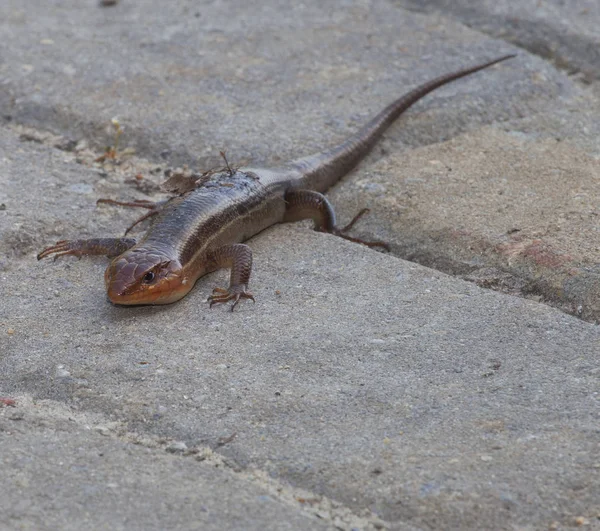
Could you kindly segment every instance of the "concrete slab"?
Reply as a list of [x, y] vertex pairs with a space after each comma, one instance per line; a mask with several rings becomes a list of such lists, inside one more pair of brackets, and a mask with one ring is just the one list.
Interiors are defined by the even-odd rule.
[[[12, 132], [3, 131], [0, 179], [2, 194], [2, 301], [0, 315], [0, 394], [51, 400], [122, 425], [128, 432], [216, 449], [235, 471], [260, 470], [278, 482], [336, 501], [357, 517], [379, 517], [391, 527], [483, 529], [572, 525], [580, 518], [593, 523], [599, 512], [598, 449], [598, 367], [600, 359], [600, 328], [541, 304], [493, 292], [375, 251], [300, 227], [281, 226], [250, 241], [256, 255], [252, 287], [258, 302], [232, 314], [222, 308], [209, 311], [204, 299], [213, 287], [225, 280], [225, 272], [205, 278], [187, 298], [170, 307], [116, 308], [106, 302], [102, 283], [103, 259], [35, 263], [34, 255], [39, 246], [58, 237], [119, 234], [126, 222], [112, 215], [117, 210], [94, 209], [95, 200], [112, 188], [128, 191], [119, 174], [99, 175], [97, 170], [74, 162], [81, 155], [19, 140]], [[156, 478], [169, 474], [171, 461], [159, 466], [144, 461]], [[195, 475], [185, 469], [184, 486]], [[237, 437], [221, 446], [234, 432]]]

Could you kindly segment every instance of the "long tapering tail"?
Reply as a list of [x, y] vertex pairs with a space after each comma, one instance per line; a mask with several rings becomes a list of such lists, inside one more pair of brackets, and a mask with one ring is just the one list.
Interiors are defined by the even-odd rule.
[[287, 166], [290, 170], [299, 172], [302, 176], [298, 185], [303, 188], [324, 192], [354, 167], [364, 158], [384, 132], [402, 113], [423, 97], [441, 86], [486, 68], [502, 61], [515, 57], [515, 54], [509, 54], [481, 64], [443, 75], [425, 83], [417, 87], [390, 104], [353, 135], [341, 144], [325, 151], [293, 161]]

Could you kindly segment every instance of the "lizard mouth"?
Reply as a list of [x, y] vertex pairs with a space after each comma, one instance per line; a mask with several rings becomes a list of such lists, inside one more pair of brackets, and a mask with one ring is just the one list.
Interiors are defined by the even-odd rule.
[[168, 279], [164, 279], [157, 285], [138, 290], [122, 281], [112, 281], [107, 284], [107, 296], [110, 302], [116, 305], [146, 305], [169, 304], [177, 301], [186, 295], [190, 290], [192, 286], [182, 282], [180, 277], [172, 277]]

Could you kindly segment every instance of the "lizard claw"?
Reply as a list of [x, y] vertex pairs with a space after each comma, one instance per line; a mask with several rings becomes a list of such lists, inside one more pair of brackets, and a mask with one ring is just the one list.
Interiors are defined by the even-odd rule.
[[369, 247], [380, 247], [390, 252], [390, 247], [388, 243], [381, 241], [368, 241], [358, 238], [352, 237], [346, 234], [355, 224], [364, 215], [369, 213], [371, 209], [363, 208], [345, 227], [341, 228], [334, 228], [332, 232], [335, 235], [347, 240], [365, 245]]
[[57, 242], [54, 246], [49, 247], [45, 249], [37, 255], [37, 259], [40, 260], [45, 257], [50, 255], [56, 253], [53, 258], [54, 262], [60, 256], [68, 255], [72, 255], [76, 256], [80, 259], [82, 255], [81, 251], [79, 250], [80, 244], [79, 240], [74, 240], [70, 241], [66, 240], [62, 240]]
[[211, 309], [214, 304], [225, 303], [231, 300], [234, 301], [231, 307], [231, 311], [233, 312], [240, 299], [249, 299], [255, 302], [254, 296], [250, 293], [246, 291], [246, 285], [238, 285], [236, 286], [230, 286], [229, 289], [217, 288], [213, 289], [212, 295], [208, 297], [207, 302], [211, 303], [209, 306]]

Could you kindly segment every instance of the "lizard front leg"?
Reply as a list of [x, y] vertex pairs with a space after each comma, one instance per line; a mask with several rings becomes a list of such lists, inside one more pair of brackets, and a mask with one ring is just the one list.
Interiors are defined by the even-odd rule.
[[54, 253], [54, 261], [60, 256], [69, 255], [73, 255], [80, 258], [84, 255], [104, 255], [110, 258], [116, 257], [135, 245], [137, 240], [129, 238], [94, 238], [96, 239], [78, 240], [63, 240], [59, 241], [53, 246], [47, 248], [37, 255], [37, 259], [40, 260]]
[[346, 235], [345, 232], [351, 228], [358, 219], [368, 212], [368, 209], [364, 209], [359, 212], [348, 225], [341, 229], [336, 226], [335, 214], [332, 206], [325, 196], [318, 192], [310, 190], [300, 190], [287, 193], [285, 197], [286, 205], [286, 212], [283, 222], [299, 221], [305, 219], [312, 219], [315, 223], [315, 230], [336, 235], [350, 241], [363, 244], [372, 247], [382, 247], [389, 251], [389, 245], [381, 241], [367, 241]]
[[252, 268], [252, 252], [249, 246], [242, 244], [234, 244], [221, 247], [209, 254], [208, 259], [216, 268], [231, 268], [230, 284], [228, 289], [219, 288], [215, 288], [211, 296], [207, 298], [211, 308], [214, 304], [227, 302], [233, 300], [231, 310], [232, 312], [241, 298], [251, 299], [254, 303], [254, 297], [247, 290]]

